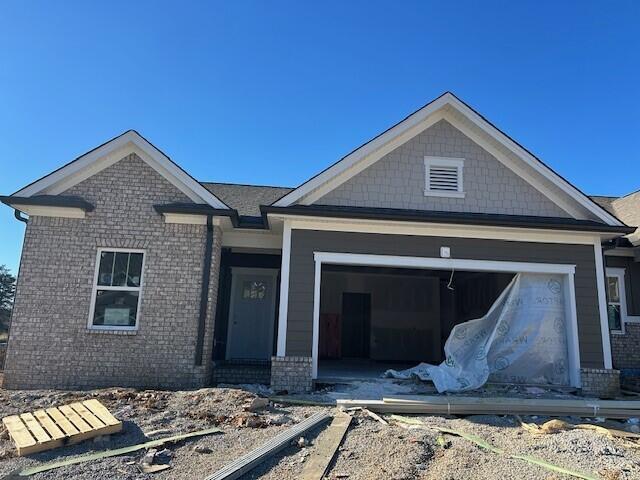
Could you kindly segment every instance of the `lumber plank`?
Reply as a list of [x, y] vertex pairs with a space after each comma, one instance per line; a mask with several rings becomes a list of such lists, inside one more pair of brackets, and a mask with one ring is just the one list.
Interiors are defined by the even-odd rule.
[[85, 407], [82, 403], [77, 402], [69, 405], [86, 423], [90, 425], [92, 429], [102, 429], [106, 425], [102, 422]]
[[31, 413], [25, 413], [20, 415], [21, 420], [24, 422], [27, 427], [38, 443], [43, 443], [48, 441], [52, 439], [51, 438]]
[[67, 436], [65, 434], [47, 414], [44, 410], [38, 410], [33, 413], [33, 415], [47, 432], [51, 438], [56, 440], [63, 439]]
[[329, 420], [331, 416], [325, 412], [320, 412], [315, 414], [291, 428], [277, 435], [258, 448], [237, 459], [211, 475], [207, 476], [204, 480], [235, 480], [251, 470], [265, 460], [288, 446], [290, 442], [310, 429], [319, 425]]
[[19, 452], [20, 455], [25, 455], [60, 447], [64, 444], [64, 439], [55, 439], [51, 438], [32, 413], [25, 413], [20, 415], [20, 417], [37, 441], [37, 445], [30, 448], [29, 453]]
[[30, 432], [27, 427], [18, 415], [13, 415], [4, 418], [2, 420], [10, 436], [13, 440], [18, 450], [18, 455], [27, 455], [33, 451], [37, 451], [37, 442]]
[[69, 405], [64, 405], [59, 407], [60, 412], [77, 428], [80, 433], [86, 433], [92, 430], [91, 426], [84, 421]]
[[52, 418], [58, 427], [63, 431], [66, 436], [71, 436], [76, 435], [81, 432], [62, 414], [59, 409], [55, 407], [52, 407], [45, 410], [48, 415]]
[[89, 410], [97, 417], [106, 425], [110, 426], [114, 426], [118, 425], [122, 426], [122, 422], [116, 419], [109, 411], [101, 402], [95, 399], [91, 399], [86, 401], [82, 402], [85, 407]]
[[141, 450], [160, 446], [168, 443], [172, 443], [188, 439], [216, 433], [224, 433], [219, 429], [214, 427], [208, 429], [164, 438], [120, 448], [112, 450], [108, 450], [90, 454], [83, 455], [45, 463], [37, 466], [24, 469], [17, 474], [21, 477], [25, 477], [48, 471], [62, 467], [123, 455]]
[[321, 480], [325, 474], [351, 423], [352, 417], [347, 414], [339, 414], [334, 418], [317, 447], [305, 465], [300, 477], [301, 480]]

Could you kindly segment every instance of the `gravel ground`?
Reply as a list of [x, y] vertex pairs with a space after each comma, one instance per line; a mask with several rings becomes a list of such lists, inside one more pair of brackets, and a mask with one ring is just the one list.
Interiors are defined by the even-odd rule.
[[[78, 445], [33, 455], [27, 458], [15, 456], [14, 448], [5, 431], [0, 430], [0, 479], [15, 470], [88, 452], [120, 447], [142, 442], [149, 438], [158, 438], [218, 426], [224, 433], [190, 440], [174, 445], [168, 445], [169, 455], [158, 460], [170, 463], [171, 469], [151, 475], [139, 473], [138, 465], [145, 452], [62, 468], [33, 476], [34, 480], [47, 479], [202, 479], [236, 458], [256, 448], [277, 434], [325, 407], [281, 405], [277, 403], [255, 413], [246, 412], [243, 407], [257, 397], [255, 392], [234, 388], [209, 388], [192, 391], [139, 391], [131, 389], [110, 389], [81, 392], [41, 391], [0, 391], [0, 417], [89, 398], [99, 398], [124, 424], [124, 431], [100, 442], [87, 441]], [[461, 438], [447, 435], [447, 449], [438, 444], [434, 430], [398, 424], [383, 425], [356, 410], [351, 425], [327, 475], [329, 479], [366, 480], [374, 479], [397, 480], [424, 479], [549, 479], [569, 478], [528, 463], [484, 450]], [[548, 435], [534, 435], [522, 429], [513, 417], [473, 416], [450, 418], [423, 416], [418, 418], [427, 426], [445, 427], [477, 435], [509, 453], [534, 456], [564, 467], [607, 480], [640, 479], [640, 449], [629, 448], [620, 440], [608, 438], [594, 431], [574, 430]], [[245, 475], [243, 479], [295, 480], [299, 477], [306, 463], [326, 434], [324, 426], [305, 434], [307, 447], [291, 446]], [[540, 423], [547, 419], [541, 417], [524, 419]]]

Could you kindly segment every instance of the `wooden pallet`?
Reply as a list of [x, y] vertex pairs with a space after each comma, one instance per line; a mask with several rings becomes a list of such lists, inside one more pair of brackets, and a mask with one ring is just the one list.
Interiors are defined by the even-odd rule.
[[18, 455], [22, 456], [80, 442], [90, 438], [116, 433], [122, 430], [122, 422], [118, 420], [96, 399], [65, 405], [6, 417], [1, 420], [16, 446]]

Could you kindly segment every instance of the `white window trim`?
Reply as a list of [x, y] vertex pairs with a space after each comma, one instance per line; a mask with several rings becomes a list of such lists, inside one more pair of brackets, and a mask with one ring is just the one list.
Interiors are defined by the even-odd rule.
[[[142, 249], [134, 249], [110, 247], [101, 247], [97, 250], [91, 298], [87, 328], [91, 330], [124, 331], [137, 331], [139, 326], [141, 308], [144, 283], [144, 277], [146, 258], [146, 252]], [[134, 326], [121, 326], [99, 325], [93, 325], [94, 312], [97, 292], [98, 289], [103, 290], [128, 291], [138, 291], [138, 303], [136, 313], [136, 320]], [[141, 270], [140, 287], [116, 286], [98, 286], [98, 279], [101, 253], [106, 252], [142, 253], [143, 255]]]
[[[622, 335], [626, 333], [625, 325], [629, 320], [627, 313], [627, 303], [625, 285], [625, 268], [617, 268], [611, 267], [606, 269], [606, 278], [613, 277], [618, 278], [618, 284], [620, 300], [619, 302], [620, 306], [620, 318], [621, 330], [610, 330], [610, 333], [616, 335]], [[607, 308], [609, 304], [608, 291], [608, 285], [607, 288]]]
[[[463, 175], [464, 165], [464, 158], [459, 158], [424, 156], [425, 176], [425, 184], [424, 195], [427, 196], [457, 198], [465, 198]], [[458, 182], [457, 191], [448, 191], [432, 190], [430, 183], [430, 169], [437, 166], [448, 167], [453, 167], [457, 168]]]

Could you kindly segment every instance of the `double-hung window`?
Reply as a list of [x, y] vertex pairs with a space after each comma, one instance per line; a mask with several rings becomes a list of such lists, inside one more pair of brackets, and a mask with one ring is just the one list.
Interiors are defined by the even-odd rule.
[[95, 329], [118, 330], [135, 330], [138, 325], [141, 291], [143, 283], [144, 257], [144, 252], [140, 250], [134, 250], [107, 248], [101, 248], [98, 252], [89, 323], [89, 327]]
[[612, 333], [624, 333], [624, 325], [627, 313], [626, 308], [626, 304], [624, 278], [624, 269], [614, 268], [607, 268], [606, 272], [607, 290], [607, 307], [609, 328]]

